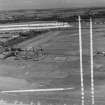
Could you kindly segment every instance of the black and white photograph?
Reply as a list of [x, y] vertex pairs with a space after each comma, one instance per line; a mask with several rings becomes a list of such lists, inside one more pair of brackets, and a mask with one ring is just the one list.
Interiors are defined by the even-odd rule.
[[0, 105], [105, 105], [105, 32], [105, 0], [0, 0]]

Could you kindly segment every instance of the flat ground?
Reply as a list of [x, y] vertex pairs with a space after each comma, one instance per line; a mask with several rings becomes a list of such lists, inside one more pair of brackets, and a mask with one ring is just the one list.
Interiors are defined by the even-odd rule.
[[[73, 90], [57, 92], [52, 92], [34, 93], [4, 94], [0, 94], [0, 97], [9, 101], [13, 101], [17, 100], [22, 101], [26, 103], [28, 103], [31, 101], [35, 102], [39, 101], [43, 104], [47, 105], [48, 104], [61, 105], [65, 104], [72, 105], [81, 105], [81, 92], [80, 79], [79, 58], [79, 49], [78, 24], [75, 24], [74, 27], [68, 30], [61, 30], [51, 31], [47, 33], [19, 44], [17, 47], [27, 48], [32, 47], [43, 47], [48, 54], [49, 55], [39, 61], [16, 61], [11, 58], [9, 58], [3, 61], [0, 61], [0, 89], [3, 90], [23, 89], [48, 88], [73, 87], [74, 88]], [[83, 62], [85, 93], [85, 105], [91, 105], [90, 88], [90, 52], [89, 47], [90, 49], [89, 34], [89, 23], [84, 23], [86, 24], [82, 24], [83, 30], [82, 29], [83, 43]], [[96, 104], [94, 105], [105, 105], [105, 91], [104, 93], [105, 87], [105, 74], [104, 70], [105, 64], [105, 58], [102, 56], [94, 56], [94, 66], [95, 88], [95, 100]], [[105, 42], [105, 24], [94, 24], [93, 27], [93, 37], [94, 48], [94, 52], [98, 50], [104, 50]]]

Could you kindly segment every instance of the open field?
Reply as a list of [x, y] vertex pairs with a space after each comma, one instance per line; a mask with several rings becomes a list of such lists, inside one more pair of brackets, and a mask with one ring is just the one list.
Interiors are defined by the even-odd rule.
[[[47, 57], [37, 62], [23, 61], [14, 61], [13, 59], [9, 58], [3, 61], [0, 61], [0, 77], [1, 75], [0, 84], [0, 89], [3, 91], [8, 90], [29, 89], [48, 88], [69, 88], [73, 87], [74, 89], [73, 90], [57, 92], [42, 92], [13, 94], [1, 94], [0, 97], [9, 101], [12, 101], [17, 100], [22, 101], [28, 103], [31, 101], [37, 102], [37, 100], [44, 104], [48, 104], [52, 103], [53, 104], [76, 103], [80, 102], [80, 84], [79, 67], [79, 63], [78, 34], [78, 29], [74, 30], [70, 29], [71, 30], [61, 30], [49, 31], [49, 32], [35, 38], [33, 38], [16, 45], [18, 47], [24, 48], [41, 46], [47, 51], [48, 55]], [[76, 101], [73, 99], [77, 99]], [[72, 97], [71, 98], [71, 99], [68, 98]], [[76, 65], [74, 64], [77, 63]]]
[[[43, 104], [48, 105], [46, 104], [61, 105], [65, 104], [70, 105], [81, 105], [80, 83], [79, 56], [78, 25], [79, 24], [74, 24], [77, 26], [67, 30], [60, 30], [50, 31], [47, 33], [42, 34], [42, 35], [35, 38], [33, 38], [18, 44], [16, 47], [26, 48], [35, 47], [40, 47], [40, 46], [44, 48], [48, 54], [49, 55], [39, 61], [33, 61], [13, 60], [13, 58], [9, 58], [5, 60], [0, 61], [0, 90], [3, 91], [10, 90], [27, 89], [31, 89], [52, 88], [69, 88], [73, 87], [75, 89], [71, 90], [64, 91], [58, 92], [46, 92], [20, 93], [0, 94], [0, 98], [3, 99], [7, 100], [9, 102], [13, 102], [16, 100], [21, 101], [26, 103], [30, 103], [32, 100], [35, 104], [38, 100], [43, 105]], [[83, 56], [84, 72], [85, 94], [86, 99], [85, 100], [85, 105], [89, 105], [91, 103], [90, 90], [90, 52], [89, 48], [90, 44], [89, 39], [89, 24], [87, 23], [81, 25], [84, 29], [82, 30], [83, 42]], [[94, 56], [94, 65], [95, 87], [95, 99], [96, 105], [104, 105], [105, 103], [104, 98], [105, 100], [105, 81], [104, 83], [105, 77], [104, 69], [105, 65], [105, 58], [102, 56]], [[104, 51], [104, 45], [104, 39], [105, 35], [104, 33], [105, 28], [105, 24], [94, 24], [93, 26], [94, 42], [93, 40], [94, 46], [94, 52], [98, 50]]]

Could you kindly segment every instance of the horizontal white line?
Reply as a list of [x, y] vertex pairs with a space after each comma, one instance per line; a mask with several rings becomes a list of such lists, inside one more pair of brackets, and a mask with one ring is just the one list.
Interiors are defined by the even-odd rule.
[[6, 27], [15, 27], [28, 26], [57, 26], [66, 25], [70, 25], [67, 23], [41, 23], [37, 24], [23, 24], [11, 25], [0, 25], [0, 29], [2, 26], [3, 28]]
[[24, 90], [17, 90], [5, 91], [1, 91], [0, 93], [16, 93], [29, 92], [47, 92], [60, 91], [69, 90], [73, 90], [75, 88], [52, 88], [48, 89], [36, 89]]
[[51, 26], [39, 27], [17, 27], [13, 28], [15, 27], [9, 28], [0, 28], [0, 31], [9, 30], [23, 30], [36, 29], [46, 29], [59, 28], [66, 28], [71, 27], [69, 25], [65, 25], [63, 26]]

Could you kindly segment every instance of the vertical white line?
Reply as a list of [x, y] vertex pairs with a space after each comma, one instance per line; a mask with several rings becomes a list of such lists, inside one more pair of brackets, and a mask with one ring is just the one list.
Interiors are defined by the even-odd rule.
[[93, 36], [92, 23], [92, 18], [90, 18], [90, 50], [91, 64], [91, 95], [92, 101], [92, 105], [94, 105], [94, 75], [93, 62]]
[[81, 20], [80, 16], [78, 16], [79, 24], [79, 42], [80, 56], [80, 70], [81, 84], [81, 104], [84, 105], [84, 84], [83, 81], [84, 83], [83, 78], [83, 68], [82, 55], [82, 39], [81, 26]]

